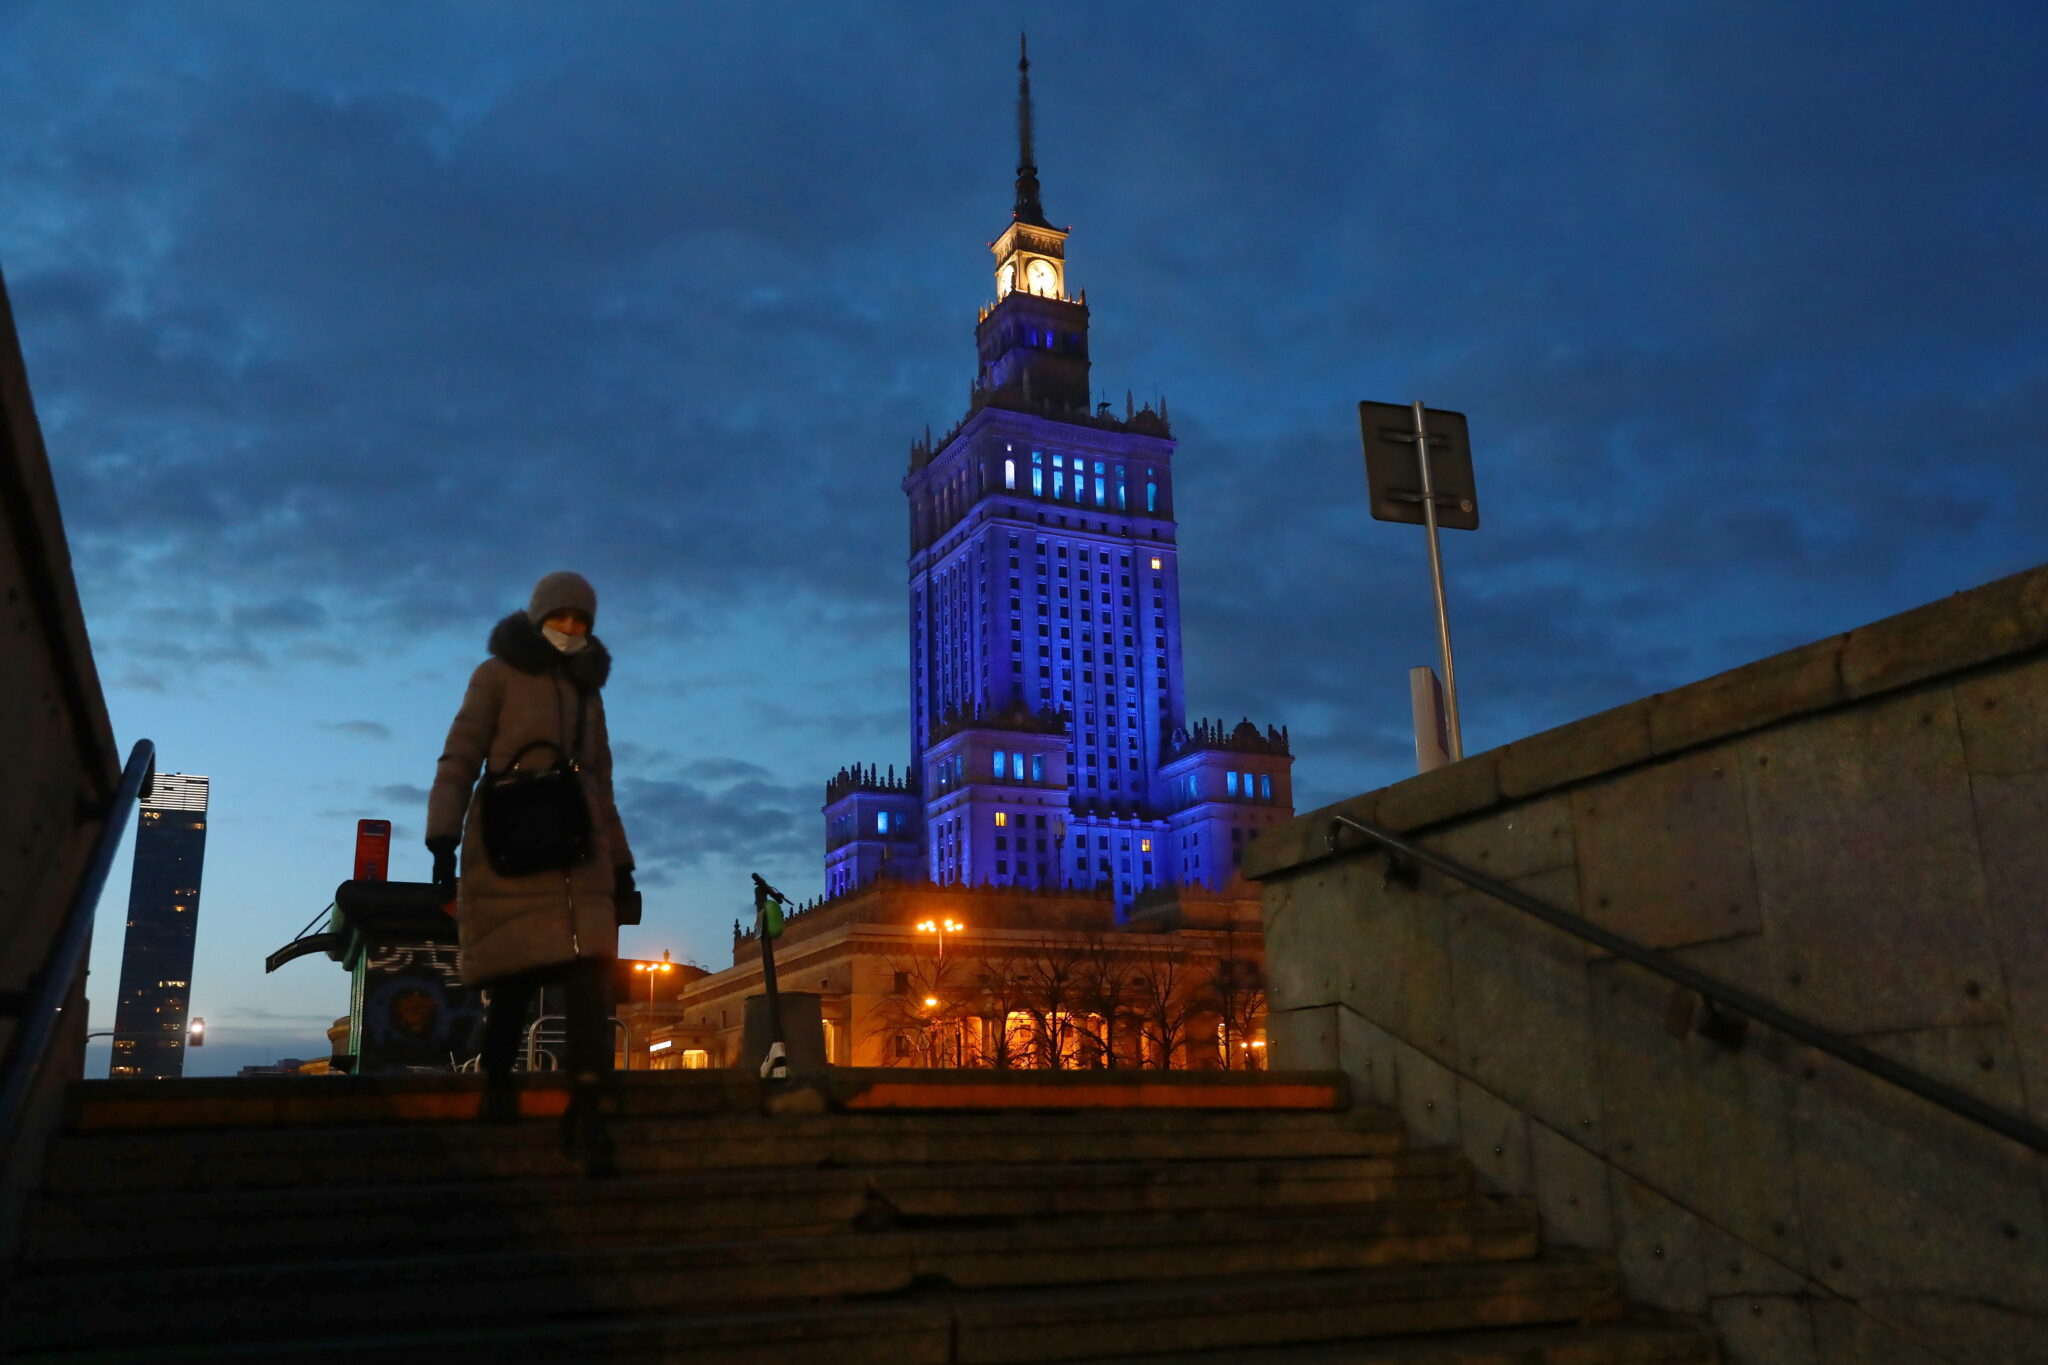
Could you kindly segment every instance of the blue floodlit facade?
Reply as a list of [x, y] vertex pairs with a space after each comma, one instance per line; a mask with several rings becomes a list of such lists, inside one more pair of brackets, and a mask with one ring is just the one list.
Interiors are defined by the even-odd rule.
[[996, 301], [981, 310], [976, 332], [979, 365], [968, 415], [944, 437], [913, 443], [903, 487], [909, 506], [910, 761], [904, 775], [855, 766], [826, 784], [826, 892], [838, 896], [882, 877], [956, 884], [1109, 890], [1123, 913], [1140, 892], [1163, 885], [1219, 887], [1234, 876], [1245, 843], [1293, 814], [1287, 732], [1186, 720], [1171, 431], [1166, 408], [1091, 401], [1087, 296], [1068, 294], [1064, 231], [1044, 219], [1031, 145], [1028, 67], [1020, 62], [1020, 161], [1013, 219], [994, 244]]

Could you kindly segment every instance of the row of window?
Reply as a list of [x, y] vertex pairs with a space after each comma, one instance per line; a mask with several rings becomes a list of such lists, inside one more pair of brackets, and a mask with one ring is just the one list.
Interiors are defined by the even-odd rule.
[[992, 774], [995, 779], [1041, 783], [1045, 781], [1044, 755], [997, 750], [992, 754]]
[[[1273, 799], [1271, 775], [1227, 770], [1225, 774], [1225, 791], [1227, 796], [1266, 800]], [[1175, 781], [1175, 796], [1192, 802], [1199, 798], [1199, 774], [1190, 773]]]
[[[1126, 466], [1120, 463], [1111, 467], [1106, 460], [1092, 461], [1092, 476], [1088, 459], [1052, 454], [1049, 465], [1044, 451], [1033, 451], [1030, 460], [1030, 490], [1033, 497], [1128, 511], [1129, 502]], [[1145, 512], [1157, 513], [1159, 503], [1158, 484], [1152, 470], [1145, 470]], [[1004, 488], [1009, 491], [1019, 490], [1018, 460], [1012, 455], [1004, 460]]]

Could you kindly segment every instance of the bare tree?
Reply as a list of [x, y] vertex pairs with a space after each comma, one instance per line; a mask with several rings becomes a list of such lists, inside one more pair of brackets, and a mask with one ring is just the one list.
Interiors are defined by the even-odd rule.
[[1076, 1013], [1075, 1026], [1081, 1037], [1084, 1066], [1114, 1069], [1128, 1060], [1123, 1054], [1137, 1038], [1137, 1021], [1128, 984], [1131, 968], [1128, 936], [1117, 938], [1098, 932], [1081, 939], [1075, 984]]
[[1176, 1066], [1176, 1054], [1185, 1050], [1190, 1022], [1198, 1011], [1198, 996], [1201, 984], [1179, 946], [1162, 946], [1138, 955], [1131, 978], [1132, 1000], [1148, 1058], [1161, 1069], [1170, 1069]]
[[958, 960], [947, 961], [933, 956], [913, 955], [891, 958], [888, 965], [894, 976], [892, 989], [877, 1002], [868, 1015], [866, 1037], [881, 1041], [881, 1061], [884, 1066], [912, 1066], [933, 1067], [960, 1064], [953, 1047], [972, 997], [962, 984], [963, 972]]
[[1197, 1001], [1204, 1014], [1213, 1014], [1217, 1022], [1222, 1066], [1227, 1069], [1260, 1069], [1263, 1065], [1262, 1049], [1254, 1046], [1268, 1009], [1262, 961], [1246, 953], [1253, 940], [1240, 931], [1234, 920], [1223, 935], [1217, 958], [1211, 963]]
[[1084, 953], [1080, 946], [1065, 938], [1047, 937], [1021, 965], [1022, 1011], [1030, 1021], [1029, 1048], [1030, 1064], [1041, 1069], [1066, 1069], [1079, 1066], [1081, 1032], [1076, 1017], [1081, 1007]]

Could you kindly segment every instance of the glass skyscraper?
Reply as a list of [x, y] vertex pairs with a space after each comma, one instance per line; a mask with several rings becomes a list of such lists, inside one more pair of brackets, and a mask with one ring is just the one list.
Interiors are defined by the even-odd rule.
[[1188, 722], [1184, 697], [1171, 428], [1166, 407], [1092, 401], [1086, 293], [1069, 296], [1065, 247], [1070, 232], [1050, 225], [1042, 210], [1031, 136], [1028, 63], [1020, 62], [1020, 156], [1012, 221], [994, 244], [996, 301], [981, 310], [976, 334], [979, 364], [967, 416], [942, 437], [913, 443], [903, 488], [909, 503], [910, 762], [903, 777], [866, 767], [845, 768], [826, 785], [827, 894], [843, 894], [882, 876], [1055, 890], [1108, 890], [1125, 912], [1135, 896], [1156, 885], [1219, 886], [1233, 877], [1243, 846], [1262, 828], [1292, 816], [1289, 749], [1285, 730]]
[[109, 1077], [176, 1078], [182, 1074], [206, 833], [209, 778], [161, 773], [154, 778], [149, 797], [141, 801]]

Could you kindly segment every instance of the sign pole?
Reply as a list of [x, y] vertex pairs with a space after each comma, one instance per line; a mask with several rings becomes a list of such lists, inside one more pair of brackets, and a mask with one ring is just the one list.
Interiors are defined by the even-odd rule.
[[1428, 437], [1426, 432], [1424, 404], [1420, 400], [1413, 402], [1414, 438], [1420, 474], [1421, 498], [1443, 666], [1449, 758], [1455, 763], [1463, 758], [1462, 741], [1451, 641], [1446, 605], [1439, 542], [1437, 513]]

